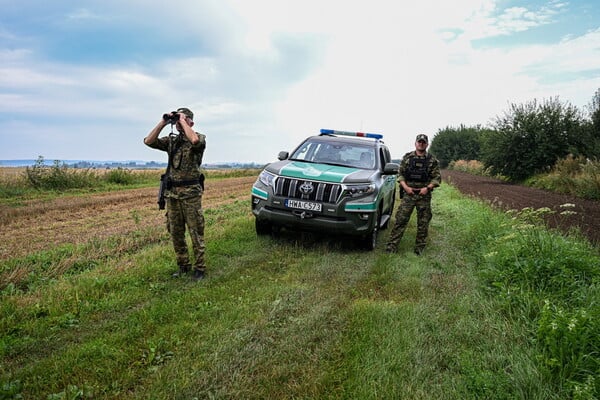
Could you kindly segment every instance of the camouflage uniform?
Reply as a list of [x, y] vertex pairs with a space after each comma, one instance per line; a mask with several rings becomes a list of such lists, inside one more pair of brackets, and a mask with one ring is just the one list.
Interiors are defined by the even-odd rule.
[[[423, 195], [416, 193], [412, 195], [404, 194], [400, 204], [396, 213], [396, 220], [390, 235], [386, 250], [390, 252], [395, 252], [400, 241], [404, 233], [413, 211], [416, 207], [417, 213], [417, 230], [415, 246], [415, 254], [421, 254], [425, 247], [428, 233], [428, 226], [432, 218], [431, 203], [432, 193], [430, 189], [427, 194]], [[402, 160], [399, 171], [399, 181], [405, 181], [408, 186], [415, 189], [423, 188], [429, 185], [436, 187], [440, 185], [441, 181], [441, 175], [438, 160], [427, 152], [422, 156], [418, 156], [416, 152], [414, 151], [405, 154]], [[423, 162], [426, 172], [424, 177], [416, 178], [414, 174], [411, 178], [411, 160], [414, 159], [413, 163]]]
[[[206, 139], [205, 135], [197, 133], [200, 139], [198, 143], [192, 144], [183, 133], [160, 138], [148, 146], [171, 153], [169, 172], [173, 185], [165, 191], [167, 228], [170, 233], [176, 255], [177, 263], [183, 273], [193, 267], [194, 270], [204, 272], [206, 268], [205, 262], [204, 221], [202, 206], [202, 200], [203, 188], [200, 182], [202, 176], [200, 168], [206, 144]], [[191, 238], [194, 255], [193, 263], [191, 266], [185, 235], [186, 224]]]

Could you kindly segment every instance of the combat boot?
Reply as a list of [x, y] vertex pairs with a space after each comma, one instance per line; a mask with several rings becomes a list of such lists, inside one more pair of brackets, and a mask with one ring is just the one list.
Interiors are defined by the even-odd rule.
[[205, 275], [205, 271], [203, 270], [199, 270], [195, 269], [192, 278], [194, 281], [198, 281], [204, 279]]
[[179, 267], [179, 271], [172, 274], [172, 277], [176, 278], [181, 277], [188, 274], [189, 273], [191, 268], [190, 265], [180, 265]]

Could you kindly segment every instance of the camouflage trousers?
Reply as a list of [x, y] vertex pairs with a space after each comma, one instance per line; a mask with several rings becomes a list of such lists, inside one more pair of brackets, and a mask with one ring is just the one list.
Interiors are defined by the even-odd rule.
[[413, 211], [416, 207], [417, 213], [417, 230], [415, 246], [415, 251], [419, 253], [425, 248], [429, 224], [432, 218], [431, 203], [431, 194], [429, 193], [426, 195], [412, 195], [405, 194], [401, 202], [396, 213], [396, 220], [391, 232], [387, 246], [387, 251], [396, 251], [398, 244], [404, 233]]
[[206, 267], [205, 263], [204, 218], [202, 207], [202, 199], [200, 195], [184, 199], [166, 198], [167, 212], [167, 228], [171, 236], [178, 266], [190, 266], [190, 258], [185, 234], [186, 232], [186, 225], [190, 236], [193, 250], [194, 260], [192, 265], [193, 269], [204, 271]]

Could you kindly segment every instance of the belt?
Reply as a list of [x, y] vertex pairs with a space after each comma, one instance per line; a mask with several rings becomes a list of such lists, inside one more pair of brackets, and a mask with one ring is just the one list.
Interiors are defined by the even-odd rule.
[[197, 184], [201, 184], [201, 183], [200, 179], [194, 179], [190, 180], [182, 180], [178, 181], [174, 180], [171, 182], [172, 187], [189, 186], [195, 185]]

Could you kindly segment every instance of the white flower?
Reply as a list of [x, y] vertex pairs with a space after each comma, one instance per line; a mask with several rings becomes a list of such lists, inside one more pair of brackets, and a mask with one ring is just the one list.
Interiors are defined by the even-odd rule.
[[574, 208], [575, 206], [575, 204], [570, 203], [566, 203], [561, 205], [558, 207], [565, 208]]

